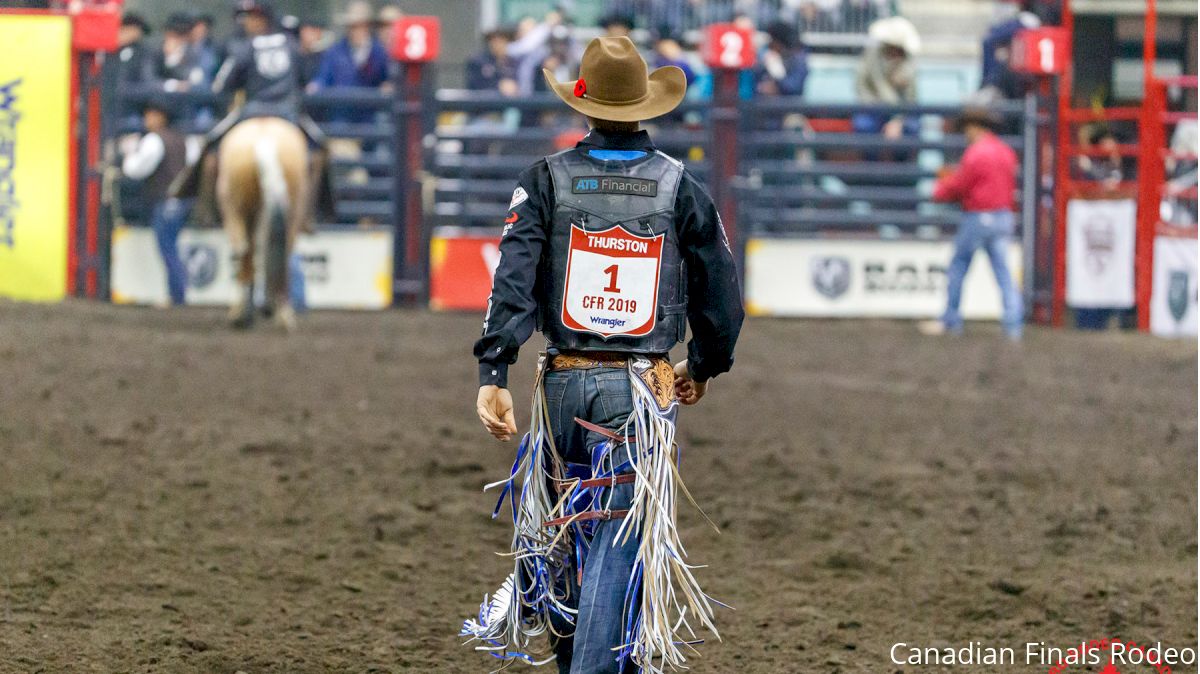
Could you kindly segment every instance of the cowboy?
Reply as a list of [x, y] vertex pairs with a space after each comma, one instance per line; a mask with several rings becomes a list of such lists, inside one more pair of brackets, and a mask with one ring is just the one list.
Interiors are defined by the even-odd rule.
[[[651, 468], [671, 459], [676, 404], [693, 405], [704, 397], [712, 378], [730, 369], [743, 315], [736, 267], [718, 214], [710, 196], [680, 162], [657, 150], [639, 123], [669, 113], [685, 98], [685, 73], [671, 65], [651, 72], [628, 37], [595, 38], [583, 53], [578, 81], [561, 83], [544, 70], [550, 90], [587, 118], [592, 131], [573, 148], [547, 157], [522, 172], [510, 204], [483, 333], [473, 349], [480, 365], [477, 414], [492, 437], [507, 442], [517, 431], [506, 373], [537, 324], [549, 344], [539, 374], [530, 436], [520, 450], [514, 472], [528, 475], [515, 516], [520, 520], [514, 542], [518, 568], [478, 623], [469, 620], [463, 632], [485, 642], [483, 649], [535, 661], [533, 638], [548, 631], [560, 672], [574, 674], [619, 673], [652, 662], [682, 663], [679, 645], [691, 638], [672, 632], [678, 620], [665, 617], [664, 597], [640, 587], [661, 587], [648, 579], [689, 573], [663, 552], [673, 539], [674, 511], [660, 521], [638, 508], [655, 497], [639, 498], [674, 486], [649, 484], [649, 474], [671, 475]], [[708, 599], [691, 583], [674, 595], [692, 597], [688, 622], [710, 626]], [[687, 357], [672, 367], [667, 352], [684, 337], [687, 324], [693, 329]], [[536, 531], [559, 517], [571, 522], [543, 529], [559, 543], [547, 547]], [[549, 482], [566, 495], [536, 495]], [[502, 620], [505, 597], [517, 608]], [[542, 465], [557, 466], [542, 480]], [[572, 510], [578, 502], [596, 505]]]
[[[875, 21], [869, 28], [870, 42], [859, 64], [856, 80], [856, 91], [859, 104], [899, 105], [916, 103], [916, 71], [915, 58], [921, 47], [920, 37], [912, 23], [903, 17], [895, 16]], [[915, 135], [919, 129], [919, 119], [898, 114], [886, 120], [879, 113], [861, 112], [854, 115], [852, 121], [854, 130], [859, 133], [882, 133], [888, 140], [895, 140], [904, 135]]]
[[211, 152], [228, 132], [241, 121], [255, 117], [278, 117], [297, 125], [317, 148], [311, 155], [311, 172], [320, 187], [312, 192], [325, 211], [331, 200], [326, 170], [325, 136], [313, 121], [301, 111], [303, 87], [300, 77], [300, 53], [294, 40], [276, 25], [273, 8], [268, 0], [236, 0], [234, 14], [245, 37], [230, 44], [227, 57], [214, 79], [212, 90], [218, 94], [245, 92], [245, 103], [232, 111], [207, 134], [199, 165], [203, 170], [184, 170], [172, 186], [172, 193], [179, 197], [200, 195], [199, 211], [211, 217], [215, 198], [216, 157]]
[[1002, 326], [1007, 337], [1013, 341], [1021, 340], [1023, 323], [1022, 298], [1008, 267], [1007, 257], [1014, 231], [1013, 206], [1017, 168], [1017, 154], [993, 132], [1003, 121], [988, 109], [968, 107], [963, 113], [958, 125], [969, 143], [958, 168], [941, 178], [934, 187], [933, 200], [943, 202], [960, 202], [964, 211], [955, 240], [954, 253], [947, 272], [947, 307], [941, 320], [920, 323], [921, 332], [933, 335], [963, 333], [963, 321], [960, 308], [962, 284], [977, 249], [983, 248], [988, 256], [1001, 293], [1003, 307]]
[[186, 166], [187, 150], [184, 136], [171, 126], [173, 115], [169, 106], [157, 98], [152, 98], [143, 105], [143, 124], [145, 132], [134, 147], [124, 154], [121, 171], [127, 178], [143, 181], [141, 193], [150, 209], [150, 221], [165, 268], [170, 305], [179, 306], [184, 304], [188, 277], [187, 271], [178, 251], [177, 241], [191, 207], [190, 200], [173, 198], [168, 195], [169, 182]]

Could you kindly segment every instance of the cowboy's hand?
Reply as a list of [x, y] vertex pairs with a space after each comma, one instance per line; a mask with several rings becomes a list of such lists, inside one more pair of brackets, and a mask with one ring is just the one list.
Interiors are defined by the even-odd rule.
[[698, 382], [694, 380], [688, 370], [688, 361], [684, 360], [675, 365], [675, 394], [680, 403], [684, 405], [692, 405], [696, 403], [706, 394], [708, 387], [708, 382]]
[[477, 413], [484, 426], [490, 434], [498, 440], [509, 441], [517, 432], [513, 408], [513, 400], [508, 389], [492, 385], [480, 386], [477, 398]]

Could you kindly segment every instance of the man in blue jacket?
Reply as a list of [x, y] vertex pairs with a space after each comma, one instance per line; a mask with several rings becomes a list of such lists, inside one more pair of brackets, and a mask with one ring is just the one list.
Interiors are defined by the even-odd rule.
[[[372, 34], [372, 15], [369, 7], [364, 3], [353, 3], [343, 18], [346, 28], [345, 36], [325, 51], [317, 75], [310, 84], [310, 89], [333, 87], [378, 87], [388, 80], [388, 56], [383, 46]], [[364, 123], [372, 121], [374, 110], [332, 108], [330, 121]]]

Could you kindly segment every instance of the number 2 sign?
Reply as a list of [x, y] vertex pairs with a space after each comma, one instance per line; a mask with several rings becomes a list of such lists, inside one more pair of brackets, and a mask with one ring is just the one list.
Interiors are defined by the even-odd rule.
[[393, 43], [391, 47], [391, 56], [401, 62], [413, 63], [434, 61], [438, 57], [440, 49], [440, 20], [434, 16], [406, 16], [396, 20], [393, 30]]
[[756, 61], [753, 32], [749, 29], [727, 23], [709, 25], [704, 50], [704, 57], [706, 64], [713, 68], [744, 69], [752, 67]]

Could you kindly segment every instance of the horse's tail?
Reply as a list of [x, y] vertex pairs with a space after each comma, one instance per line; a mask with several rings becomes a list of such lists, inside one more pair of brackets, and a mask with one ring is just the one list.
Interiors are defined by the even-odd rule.
[[264, 253], [264, 267], [268, 288], [286, 287], [287, 271], [287, 229], [289, 202], [288, 186], [280, 159], [277, 140], [273, 135], [265, 134], [255, 140], [254, 149], [261, 196], [261, 206], [264, 228], [265, 245], [260, 248]]

